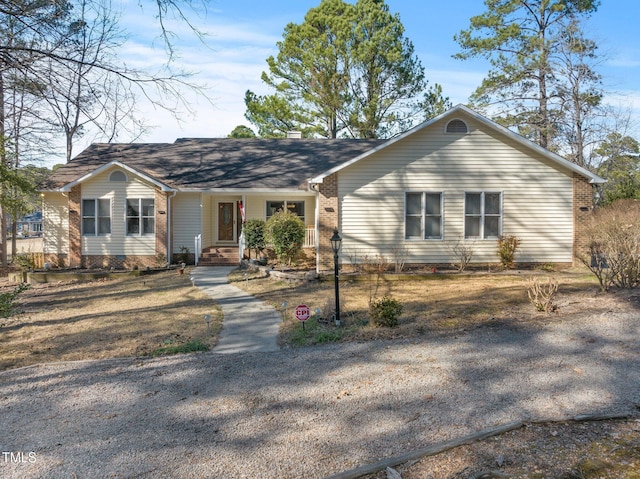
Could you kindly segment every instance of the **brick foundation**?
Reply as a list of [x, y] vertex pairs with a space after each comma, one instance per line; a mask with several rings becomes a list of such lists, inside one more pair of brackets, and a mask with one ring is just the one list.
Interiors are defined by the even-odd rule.
[[156, 256], [149, 255], [139, 256], [115, 256], [93, 255], [86, 255], [82, 257], [82, 268], [89, 269], [99, 268], [104, 269], [126, 270], [153, 268], [160, 266], [165, 266], [158, 264]]

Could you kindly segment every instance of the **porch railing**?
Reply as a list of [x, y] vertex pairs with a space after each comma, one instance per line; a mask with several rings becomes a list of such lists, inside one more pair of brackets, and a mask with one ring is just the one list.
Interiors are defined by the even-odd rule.
[[200, 234], [196, 236], [195, 235], [194, 241], [195, 245], [195, 264], [197, 267], [199, 260], [199, 259], [202, 253], [202, 235]]
[[306, 248], [311, 248], [316, 246], [316, 230], [314, 226], [307, 226], [305, 233], [305, 237], [303, 247]]

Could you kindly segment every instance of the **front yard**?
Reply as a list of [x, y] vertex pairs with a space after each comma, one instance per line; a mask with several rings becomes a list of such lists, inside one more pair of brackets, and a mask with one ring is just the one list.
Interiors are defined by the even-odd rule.
[[[340, 282], [341, 326], [337, 328], [330, 320], [334, 310], [334, 285], [332, 276], [323, 281], [297, 285], [265, 278], [251, 279], [240, 269], [230, 276], [235, 285], [281, 310], [285, 319], [281, 329], [281, 343], [299, 346], [332, 341], [364, 341], [376, 339], [409, 338], [466, 331], [483, 326], [508, 326], [517, 324], [559, 320], [586, 312], [599, 313], [611, 307], [611, 302], [624, 301], [622, 293], [601, 294], [594, 277], [581, 270], [549, 274], [538, 271], [528, 271], [501, 273], [429, 274], [399, 281], [397, 275], [351, 277], [343, 275]], [[549, 276], [557, 279], [559, 286], [556, 302], [557, 310], [550, 315], [536, 311], [527, 296], [528, 281], [534, 275], [544, 282]], [[386, 296], [398, 300], [404, 308], [396, 328], [374, 327], [369, 320], [369, 300]], [[312, 317], [305, 323], [305, 329], [294, 316], [295, 306], [303, 303], [311, 308]], [[320, 310], [319, 318], [315, 315], [316, 307]]]

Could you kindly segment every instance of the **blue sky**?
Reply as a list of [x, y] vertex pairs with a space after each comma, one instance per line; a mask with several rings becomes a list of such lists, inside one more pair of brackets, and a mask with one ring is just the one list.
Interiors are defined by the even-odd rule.
[[[244, 118], [244, 93], [248, 88], [257, 93], [269, 93], [260, 80], [261, 71], [266, 70], [266, 57], [276, 53], [276, 42], [280, 40], [285, 26], [290, 22], [301, 23], [307, 11], [319, 4], [320, 0], [214, 0], [209, 2], [206, 16], [194, 20], [199, 28], [208, 35], [207, 46], [200, 44], [184, 25], [173, 25], [179, 57], [175, 64], [198, 74], [193, 79], [208, 85], [207, 93], [214, 105], [192, 96], [193, 115], [183, 112], [180, 124], [160, 110], [144, 107], [148, 122], [156, 128], [141, 141], [171, 142], [180, 137], [224, 137], [238, 124], [249, 124]], [[419, 0], [386, 0], [392, 13], [398, 13], [417, 54], [425, 69], [428, 82], [441, 84], [445, 95], [455, 104], [465, 102], [484, 77], [488, 69], [488, 62], [480, 59], [462, 61], [451, 58], [459, 49], [452, 36], [468, 26], [470, 17], [482, 13], [485, 9], [483, 0], [459, 0], [454, 3]], [[640, 4], [635, 0], [605, 0], [586, 26], [589, 37], [597, 41], [604, 60], [599, 71], [604, 75], [605, 88], [613, 93], [606, 100], [615, 105], [631, 108], [635, 118], [640, 118], [640, 43], [637, 38], [640, 21]], [[156, 30], [150, 19], [154, 11], [148, 0], [144, 0], [142, 12], [137, 0], [121, 0], [124, 6], [123, 19], [125, 26], [133, 35], [121, 52], [127, 62], [143, 65], [159, 62], [164, 52]], [[640, 137], [637, 124], [633, 134]]]

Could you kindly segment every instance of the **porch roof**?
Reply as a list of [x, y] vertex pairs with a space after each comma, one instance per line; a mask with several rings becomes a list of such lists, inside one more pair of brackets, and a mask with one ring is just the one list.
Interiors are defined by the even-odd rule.
[[306, 189], [308, 179], [365, 153], [381, 144], [386, 140], [308, 139], [241, 139], [221, 138], [217, 139], [180, 139], [170, 143], [93, 144], [69, 162], [59, 168], [39, 186], [42, 191], [59, 190], [72, 183], [82, 181], [96, 171], [110, 163], [120, 163], [176, 190], [259, 189]]

